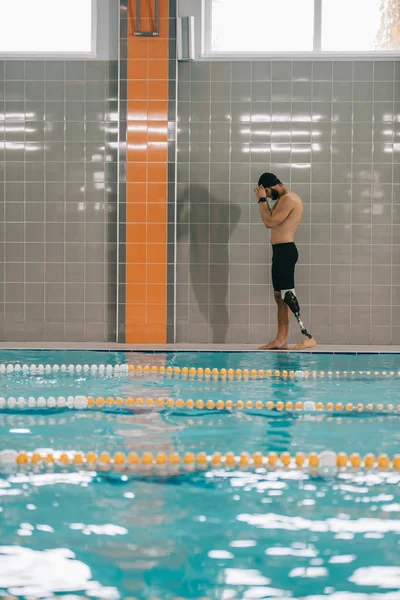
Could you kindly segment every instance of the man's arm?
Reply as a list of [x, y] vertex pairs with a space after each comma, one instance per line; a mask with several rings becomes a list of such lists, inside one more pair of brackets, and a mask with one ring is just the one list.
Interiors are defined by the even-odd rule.
[[290, 198], [283, 196], [279, 201], [276, 207], [271, 211], [267, 203], [268, 202], [260, 202], [260, 214], [263, 221], [266, 227], [270, 229], [275, 228], [285, 221], [294, 208], [294, 203]]

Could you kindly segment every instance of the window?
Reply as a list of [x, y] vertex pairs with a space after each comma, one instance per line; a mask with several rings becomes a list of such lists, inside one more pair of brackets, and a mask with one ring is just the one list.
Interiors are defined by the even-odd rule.
[[259, 54], [280, 55], [324, 55], [328, 54], [353, 55], [383, 54], [400, 55], [400, 0], [204, 0], [204, 54], [209, 55]]
[[0, 53], [6, 55], [90, 55], [95, 53], [95, 40], [93, 23], [95, 18], [94, 10], [95, 4], [94, 0], [0, 0]]

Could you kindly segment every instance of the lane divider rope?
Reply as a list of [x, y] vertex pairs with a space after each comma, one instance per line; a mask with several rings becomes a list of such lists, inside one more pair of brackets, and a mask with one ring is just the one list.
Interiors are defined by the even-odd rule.
[[98, 397], [79, 395], [75, 396], [59, 397], [51, 396], [47, 398], [42, 396], [38, 397], [12, 397], [6, 398], [0, 397], [0, 409], [49, 408], [65, 408], [81, 410], [103, 408], [131, 408], [135, 407], [158, 408], [174, 408], [194, 410], [194, 409], [211, 411], [256, 409], [269, 411], [273, 410], [289, 412], [343, 412], [347, 413], [376, 412], [387, 414], [400, 414], [400, 405], [376, 403], [357, 403], [327, 402], [327, 403], [311, 401], [285, 402], [241, 400], [234, 401], [191, 399], [186, 400], [169, 398], [115, 397]]
[[123, 452], [116, 452], [112, 455], [106, 451], [99, 452], [57, 451], [44, 453], [39, 450], [28, 452], [7, 449], [0, 452], [0, 466], [6, 467], [15, 466], [26, 468], [37, 466], [52, 466], [86, 468], [91, 469], [97, 466], [107, 469], [135, 471], [142, 468], [157, 467], [207, 468], [268, 468], [308, 469], [319, 468], [335, 468], [339, 469], [356, 468], [391, 470], [400, 471], [400, 453], [390, 457], [384, 453], [377, 455], [369, 453], [362, 457], [359, 453], [334, 452], [329, 450], [320, 453], [314, 452], [298, 452], [294, 455], [284, 452], [280, 454], [273, 452], [266, 454], [259, 452], [252, 453], [242, 452], [240, 454], [216, 452], [209, 454], [202, 452], [196, 454], [192, 452], [181, 453], [177, 452], [168, 453], [162, 452], [155, 454], [151, 452], [145, 452], [141, 454], [134, 452], [127, 454]]
[[129, 375], [139, 376], [146, 375], [202, 378], [252, 380], [270, 378], [299, 379], [333, 377], [375, 376], [384, 377], [400, 377], [400, 371], [378, 371], [374, 370], [356, 371], [330, 371], [284, 370], [228, 369], [185, 367], [160, 366], [123, 364], [119, 365], [83, 365], [79, 364], [75, 365], [48, 365], [6, 364], [2, 363], [0, 367], [0, 374], [10, 374], [14, 373], [27, 375], [50, 374], [54, 373], [104, 375]]

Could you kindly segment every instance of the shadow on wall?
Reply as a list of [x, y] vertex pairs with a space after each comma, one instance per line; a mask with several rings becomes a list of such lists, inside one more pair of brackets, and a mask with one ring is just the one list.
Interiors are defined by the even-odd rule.
[[[230, 264], [229, 241], [240, 219], [241, 210], [238, 205], [220, 201], [213, 197], [207, 187], [200, 184], [189, 184], [177, 197], [178, 211], [178, 224], [188, 223], [189, 264], [190, 278], [193, 291], [200, 313], [198, 322], [207, 322], [212, 332], [212, 340], [206, 340], [214, 343], [227, 343], [229, 324], [228, 293]], [[184, 241], [182, 232], [178, 236], [178, 242]], [[189, 327], [193, 322], [189, 322]], [[189, 321], [191, 316], [189, 312]]]

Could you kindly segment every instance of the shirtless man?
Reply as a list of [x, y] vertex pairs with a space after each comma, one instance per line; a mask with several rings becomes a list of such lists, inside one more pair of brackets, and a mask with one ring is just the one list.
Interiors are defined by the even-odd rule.
[[272, 245], [273, 254], [272, 259], [272, 279], [274, 294], [278, 307], [278, 331], [275, 340], [259, 349], [264, 350], [285, 350], [289, 349], [287, 342], [291, 312], [293, 312], [306, 339], [290, 349], [297, 350], [314, 347], [316, 342], [305, 328], [301, 320], [299, 304], [295, 295], [294, 274], [295, 268], [298, 258], [298, 252], [294, 241], [295, 233], [302, 219], [303, 205], [300, 197], [283, 185], [273, 173], [265, 173], [259, 178], [258, 187], [253, 188], [260, 207], [261, 218], [266, 227], [271, 230], [270, 240]]

